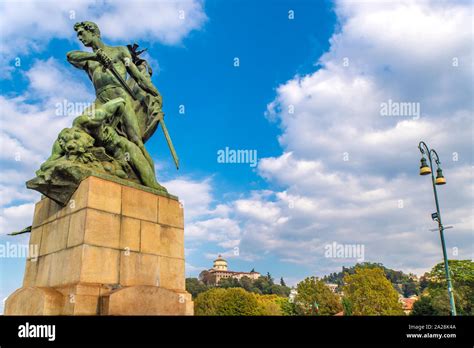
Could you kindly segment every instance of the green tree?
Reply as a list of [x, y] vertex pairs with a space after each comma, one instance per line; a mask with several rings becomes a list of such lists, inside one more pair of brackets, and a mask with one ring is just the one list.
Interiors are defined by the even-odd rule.
[[186, 291], [187, 291], [192, 294], [192, 298], [196, 298], [198, 294], [207, 290], [208, 290], [208, 287], [202, 282], [196, 278], [186, 278], [185, 281]]
[[[414, 304], [413, 315], [435, 315], [446, 316], [450, 315], [450, 305], [445, 274], [444, 263], [442, 262], [434, 266], [431, 271], [424, 276], [422, 298]], [[453, 283], [455, 304], [458, 315], [474, 315], [474, 263], [470, 260], [449, 260], [448, 262]]]
[[429, 277], [429, 273], [425, 273], [424, 275], [420, 277], [419, 286], [419, 290], [420, 294], [427, 288], [430, 282], [428, 278]]
[[198, 295], [194, 302], [195, 310], [195, 315], [210, 316], [252, 316], [261, 314], [261, 307], [259, 307], [258, 301], [256, 295], [248, 292], [241, 288], [230, 288], [226, 289], [222, 288], [214, 288]]
[[282, 316], [283, 314], [282, 308], [280, 303], [278, 300], [279, 296], [275, 295], [254, 295], [256, 296], [259, 308], [259, 315], [272, 316]]
[[269, 288], [270, 294], [273, 294], [284, 297], [288, 297], [291, 290], [289, 287], [274, 284]]
[[295, 303], [290, 301], [289, 298], [285, 297], [278, 296], [275, 301], [280, 305], [281, 311], [283, 316], [293, 316], [297, 315]]
[[[448, 260], [448, 263], [452, 280], [455, 283], [474, 284], [474, 263], [470, 260]], [[430, 273], [431, 279], [443, 282], [446, 282], [445, 274], [444, 261], [434, 266]]]
[[438, 315], [436, 310], [433, 306], [432, 302], [431, 297], [427, 296], [422, 296], [419, 300], [414, 303], [412, 313], [409, 315], [416, 316], [429, 316]]
[[241, 287], [245, 289], [245, 290], [250, 292], [254, 292], [255, 288], [252, 279], [246, 276], [245, 276], [240, 279], [240, 283]]
[[267, 271], [267, 276], [266, 276], [270, 285], [270, 286], [274, 284], [274, 282], [273, 278], [272, 278], [270, 273], [268, 272]]
[[413, 295], [417, 295], [419, 292], [419, 287], [417, 283], [412, 279], [409, 279], [408, 281], [402, 284], [402, 289], [404, 297], [409, 297]]
[[348, 298], [344, 297], [342, 300], [343, 311], [345, 316], [349, 316], [353, 315], [352, 303], [350, 302]]
[[274, 283], [272, 278], [267, 276], [262, 276], [257, 279], [253, 280], [247, 277], [242, 277], [237, 285], [237, 283], [228, 282], [233, 286], [230, 287], [241, 287], [248, 291], [250, 291], [259, 294], [269, 295], [274, 294], [285, 297], [288, 297], [290, 291], [289, 287], [279, 285]]
[[218, 286], [224, 288], [237, 288], [242, 287], [238, 279], [236, 279], [231, 277], [229, 278], [224, 278], [219, 281]]
[[226, 289], [220, 288], [213, 288], [202, 293], [198, 295], [194, 301], [194, 309], [195, 315], [217, 315], [221, 307], [225, 297]]
[[298, 314], [307, 315], [333, 315], [343, 310], [342, 309], [340, 298], [329, 289], [323, 281], [318, 279], [315, 277], [309, 277], [297, 284], [297, 294], [295, 298], [296, 310]]
[[254, 281], [254, 283], [253, 283], [255, 288], [258, 289], [261, 294], [271, 294], [271, 286], [274, 284], [271, 284], [267, 276], [260, 276], [259, 278]]
[[345, 297], [349, 300], [352, 305], [352, 311], [353, 315], [404, 315], [401, 303], [398, 300], [398, 293], [393, 287], [391, 283], [385, 276], [383, 269], [379, 268], [365, 267], [356, 267], [354, 275], [347, 274], [344, 278], [345, 285], [343, 289]]
[[258, 279], [254, 280], [246, 276], [242, 277], [240, 280], [232, 277], [221, 279], [217, 285], [215, 282], [215, 276], [211, 273], [207, 271], [202, 271], [199, 277], [199, 281], [207, 288], [204, 289], [194, 290], [193, 286], [195, 287], [199, 284], [194, 281], [190, 285], [191, 289], [197, 294], [207, 289], [212, 286], [216, 286], [222, 288], [242, 288], [250, 292], [258, 294], [269, 295], [273, 294], [284, 297], [288, 297], [291, 289], [285, 285], [275, 284], [270, 274], [268, 272], [266, 276], [260, 276]]
[[[350, 275], [355, 273], [356, 268], [360, 267], [371, 268], [378, 268], [383, 270], [387, 278], [393, 285], [396, 290], [401, 294], [403, 294], [407, 283], [410, 282], [410, 276], [402, 272], [387, 268], [381, 264], [377, 263], [363, 262], [364, 263], [359, 263], [352, 267], [342, 267], [342, 272], [336, 273], [332, 273], [322, 278], [326, 283], [334, 283], [341, 287], [344, 285], [343, 279], [346, 274], [350, 274]], [[413, 286], [410, 284], [407, 291], [411, 292], [413, 290]]]
[[206, 270], [203, 270], [199, 275], [199, 280], [201, 280], [206, 286], [215, 285], [216, 279], [215, 275], [212, 273]]
[[282, 276], [280, 280], [280, 284], [282, 287], [286, 287], [286, 284]]

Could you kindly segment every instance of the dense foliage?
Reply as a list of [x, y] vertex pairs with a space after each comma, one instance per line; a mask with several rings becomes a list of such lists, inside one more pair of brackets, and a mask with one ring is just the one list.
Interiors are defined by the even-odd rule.
[[296, 313], [300, 315], [333, 315], [343, 310], [340, 297], [331, 291], [329, 287], [321, 280], [315, 277], [310, 277], [297, 284], [297, 294], [295, 298]]
[[[415, 302], [412, 315], [450, 315], [450, 305], [445, 274], [444, 263], [442, 262], [434, 266], [430, 272], [425, 274], [422, 280], [424, 285], [420, 300]], [[470, 260], [448, 260], [454, 293], [455, 304], [458, 315], [474, 315], [474, 263]]]
[[[242, 288], [249, 292], [265, 295], [276, 295], [286, 297], [288, 297], [291, 289], [285, 285], [283, 278], [280, 279], [280, 284], [276, 284], [270, 274], [268, 272], [267, 276], [261, 276], [255, 280], [245, 276], [239, 280], [234, 278], [225, 278], [220, 280], [216, 287], [223, 288]], [[201, 280], [194, 278], [190, 278], [186, 279], [186, 290], [192, 294], [193, 298], [202, 292], [203, 292], [214, 287], [210, 273], [205, 271], [200, 274]]]
[[405, 297], [409, 297], [420, 293], [419, 285], [413, 278], [413, 274], [407, 274], [401, 271], [397, 271], [386, 267], [379, 263], [363, 262], [365, 263], [359, 263], [352, 267], [342, 267], [342, 271], [331, 273], [321, 279], [327, 283], [333, 283], [339, 285], [338, 289], [341, 290], [344, 283], [344, 277], [346, 274], [353, 275], [358, 267], [382, 269], [385, 275], [395, 289], [396, 290]]
[[227, 289], [219, 288], [215, 288], [199, 294], [195, 300], [195, 315], [222, 316], [252, 316], [261, 314], [256, 295], [252, 293], [250, 293], [240, 288], [233, 288]]
[[292, 315], [291, 306], [288, 300], [277, 295], [262, 295], [249, 292], [241, 288], [214, 288], [198, 295], [195, 301], [195, 315], [214, 316], [255, 316], [259, 315], [270, 316]]
[[208, 286], [203, 282], [196, 278], [186, 278], [185, 281], [186, 290], [191, 294], [193, 298], [196, 298], [199, 294], [208, 290], [210, 286]]
[[[186, 279], [186, 290], [192, 294], [195, 303], [195, 315], [333, 315], [342, 311], [347, 315], [404, 315], [398, 294], [408, 297], [413, 294], [420, 293], [420, 299], [414, 303], [412, 315], [450, 315], [450, 307], [445, 276], [444, 264], [440, 263], [436, 265], [418, 281], [413, 277], [402, 272], [392, 270], [375, 263], [363, 263], [349, 268], [343, 267], [343, 272], [333, 273], [321, 279], [313, 277], [307, 278], [297, 284], [297, 294], [293, 300], [289, 298], [290, 289], [281, 278], [277, 285], [269, 273], [254, 280], [244, 277], [239, 280], [231, 278], [222, 279], [217, 286], [213, 285], [213, 275], [206, 271], [201, 279], [191, 278]], [[459, 315], [474, 315], [474, 263], [469, 260], [451, 260], [449, 263], [455, 296], [456, 307]], [[333, 293], [326, 283], [339, 283], [338, 293]]]
[[343, 288], [344, 296], [348, 302], [352, 315], [404, 315], [401, 303], [399, 301], [399, 295], [385, 275], [384, 270], [380, 268], [366, 267], [356, 267], [354, 274], [346, 274], [344, 278], [344, 286]]

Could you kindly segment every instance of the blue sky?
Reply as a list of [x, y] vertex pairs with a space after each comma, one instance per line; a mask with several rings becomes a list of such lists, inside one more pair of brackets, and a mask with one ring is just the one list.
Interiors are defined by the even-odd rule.
[[[221, 252], [228, 259], [232, 270], [269, 272], [276, 278], [283, 276], [291, 285], [311, 274], [320, 276], [358, 262], [353, 258], [325, 258], [325, 246], [335, 243], [365, 246], [364, 261], [381, 262], [387, 266], [421, 274], [441, 260], [439, 238], [428, 229], [435, 227], [428, 216], [434, 209], [429, 181], [417, 176], [419, 162], [418, 141], [424, 139], [439, 152], [448, 184], [440, 190], [444, 220], [455, 227], [447, 234], [449, 258], [472, 259], [472, 85], [472, 13], [468, 2], [389, 2], [385, 3], [314, 1], [139, 1], [133, 9], [118, 6], [119, 1], [105, 3], [85, 0], [62, 4], [56, 1], [16, 3], [12, 1], [1, 2], [1, 108], [0, 243], [27, 243], [27, 237], [9, 237], [4, 234], [29, 225], [38, 195], [23, 186], [46, 157], [58, 131], [70, 125], [75, 115], [54, 116], [56, 102], [92, 102], [93, 88], [83, 72], [69, 66], [64, 57], [68, 50], [84, 49], [75, 38], [72, 24], [83, 19], [98, 22], [105, 43], [120, 45], [136, 42], [147, 49], [154, 72], [153, 80], [163, 96], [166, 121], [182, 164], [177, 173], [160, 129], [146, 145], [156, 162], [158, 180], [184, 201], [187, 275], [194, 276], [212, 264], [212, 259]], [[25, 262], [19, 258], [1, 258], [0, 297], [4, 297], [20, 286]], [[218, 149], [257, 150], [259, 162], [255, 169], [247, 164], [224, 164], [217, 161]], [[390, 100], [396, 103], [414, 103], [420, 107], [420, 115], [382, 116], [379, 107]], [[181, 104], [186, 113], [178, 113]]]

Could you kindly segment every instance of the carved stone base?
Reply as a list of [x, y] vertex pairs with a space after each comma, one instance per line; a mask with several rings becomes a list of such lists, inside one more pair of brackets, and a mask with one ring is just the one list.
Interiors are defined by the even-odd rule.
[[36, 204], [30, 242], [39, 253], [27, 259], [23, 286], [8, 297], [5, 304], [5, 315], [193, 315], [193, 303], [190, 295], [185, 291], [183, 210], [175, 196], [152, 193], [146, 190], [92, 176], [83, 181], [66, 206], [62, 207], [47, 197]]

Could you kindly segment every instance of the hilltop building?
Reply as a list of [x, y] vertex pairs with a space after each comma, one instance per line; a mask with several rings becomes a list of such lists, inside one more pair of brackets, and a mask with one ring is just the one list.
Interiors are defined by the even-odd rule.
[[[249, 272], [245, 272], [233, 271], [228, 270], [228, 264], [227, 262], [220, 254], [216, 260], [215, 260], [211, 269], [207, 270], [208, 274], [212, 275], [214, 280], [214, 285], [218, 284], [221, 279], [230, 278], [238, 279], [239, 280], [244, 277], [248, 277], [251, 279], [255, 280], [260, 277], [260, 273], [253, 271]], [[202, 272], [200, 276], [201, 278], [204, 272]]]

